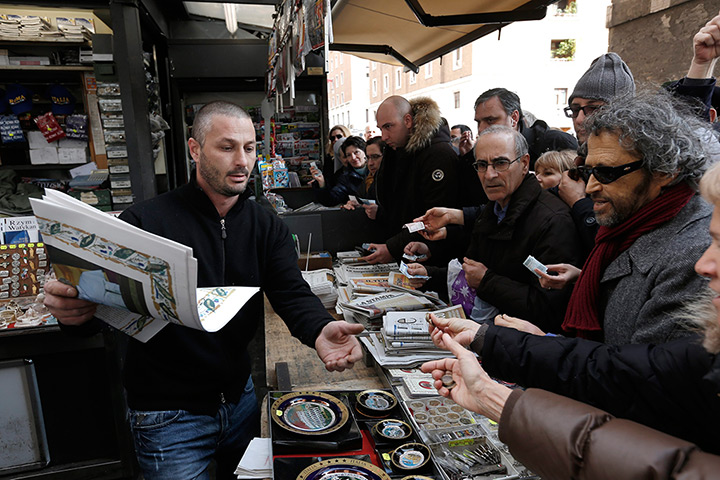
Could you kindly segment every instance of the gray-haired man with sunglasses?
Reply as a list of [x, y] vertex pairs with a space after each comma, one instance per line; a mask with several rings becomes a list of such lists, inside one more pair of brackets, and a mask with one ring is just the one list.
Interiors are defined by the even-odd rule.
[[587, 154], [585, 165], [577, 167], [576, 172], [587, 182], [585, 190], [593, 205], [594, 215], [600, 227], [592, 250], [576, 283], [563, 324], [564, 329], [584, 337], [598, 339], [614, 345], [633, 343], [662, 343], [690, 333], [678, 323], [681, 309], [704, 287], [705, 281], [695, 273], [693, 266], [709, 243], [708, 226], [712, 208], [696, 194], [698, 181], [708, 166], [709, 154], [700, 134], [703, 130], [702, 120], [678, 110], [677, 103], [666, 93], [639, 93], [618, 97], [597, 111], [585, 123], [587, 134]]

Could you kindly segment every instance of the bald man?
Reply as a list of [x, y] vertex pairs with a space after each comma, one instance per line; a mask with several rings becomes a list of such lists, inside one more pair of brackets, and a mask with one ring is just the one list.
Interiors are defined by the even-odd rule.
[[414, 239], [402, 226], [425, 213], [427, 209], [436, 206], [459, 207], [460, 186], [458, 170], [460, 166], [457, 156], [451, 147], [449, 129], [442, 119], [438, 105], [431, 98], [423, 97], [409, 101], [399, 96], [391, 96], [380, 104], [377, 113], [377, 123], [387, 147], [376, 179], [378, 206], [365, 207], [370, 217], [374, 216], [386, 226], [388, 239], [385, 244], [370, 244], [376, 251], [366, 258], [371, 263], [383, 263], [401, 259], [404, 246]]

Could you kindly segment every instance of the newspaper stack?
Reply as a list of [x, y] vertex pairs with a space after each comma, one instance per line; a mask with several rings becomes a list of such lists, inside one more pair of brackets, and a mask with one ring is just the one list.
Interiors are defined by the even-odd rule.
[[21, 16], [20, 21], [20, 39], [39, 39], [42, 31], [49, 31], [53, 29], [48, 18], [36, 16]]
[[260, 479], [272, 477], [272, 447], [270, 438], [262, 438], [256, 437], [251, 441], [244, 454], [234, 473], [238, 479]]
[[353, 250], [354, 251], [337, 251], [337, 257], [339, 264], [367, 264], [366, 260], [361, 260], [363, 257], [361, 253], [357, 251]]
[[347, 285], [350, 278], [370, 276], [388, 276], [393, 271], [399, 271], [399, 264], [395, 263], [379, 264], [362, 264], [342, 263], [338, 266], [333, 268], [337, 279], [340, 284]]
[[308, 271], [303, 271], [302, 273], [303, 277], [310, 287], [312, 291], [321, 301], [326, 309], [329, 309], [335, 307], [338, 297], [338, 293], [334, 286], [334, 276], [332, 271], [328, 269], [318, 269], [320, 270]]
[[[449, 352], [437, 348], [433, 343], [429, 334], [428, 311], [417, 311], [415, 312], [388, 312], [383, 318], [383, 326], [381, 332], [373, 332], [367, 337], [361, 339], [377, 362], [384, 367], [411, 367], [432, 360], [450, 356]], [[464, 312], [459, 305], [431, 312], [440, 318], [448, 318], [452, 317], [465, 318]]]
[[58, 28], [66, 40], [80, 42], [91, 39], [91, 33], [89, 19], [77, 19], [62, 17], [57, 17], [56, 19]]
[[347, 303], [342, 303], [341, 307], [360, 315], [360, 323], [366, 324], [363, 320], [363, 318], [368, 321], [382, 317], [385, 313], [395, 311], [408, 311], [429, 310], [434, 308], [433, 302], [421, 296], [418, 296], [403, 292], [384, 292], [379, 294], [366, 297], [362, 297]]
[[20, 17], [16, 15], [0, 15], [0, 37], [4, 38], [8, 38], [12, 39], [17, 40], [20, 34]]

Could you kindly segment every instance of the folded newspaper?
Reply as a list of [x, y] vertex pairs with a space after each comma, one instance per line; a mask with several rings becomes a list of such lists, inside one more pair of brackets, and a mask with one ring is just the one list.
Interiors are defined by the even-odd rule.
[[189, 247], [142, 230], [58, 191], [47, 189], [42, 200], [31, 198], [31, 203], [57, 279], [78, 288], [79, 297], [100, 304], [94, 316], [144, 343], [170, 322], [196, 329], [211, 332], [217, 331], [233, 318], [249, 299], [260, 290], [256, 287], [224, 287], [196, 288], [197, 262]]
[[341, 303], [341, 307], [366, 316], [369, 318], [377, 318], [390, 311], [413, 311], [433, 308], [435, 304], [423, 297], [419, 297], [408, 293], [396, 292], [385, 292], [380, 294], [368, 297], [364, 297], [345, 303]]

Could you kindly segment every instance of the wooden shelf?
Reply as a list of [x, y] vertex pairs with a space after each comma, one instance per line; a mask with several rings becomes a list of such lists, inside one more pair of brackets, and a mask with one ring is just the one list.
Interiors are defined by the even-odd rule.
[[93, 66], [75, 65], [0, 65], [0, 71], [72, 71], [93, 71]]
[[55, 169], [60, 170], [70, 169], [86, 164], [87, 163], [69, 164], [40, 164], [18, 165], [0, 165], [0, 170], [8, 170], [8, 169], [24, 171], [33, 170], [51, 170]]
[[43, 45], [54, 46], [58, 45], [67, 46], [91, 46], [90, 41], [85, 41], [67, 40], [63, 38], [50, 39], [50, 38], [29, 39], [27, 38], [15, 40], [5, 37], [0, 37], [0, 45], [4, 46]]

